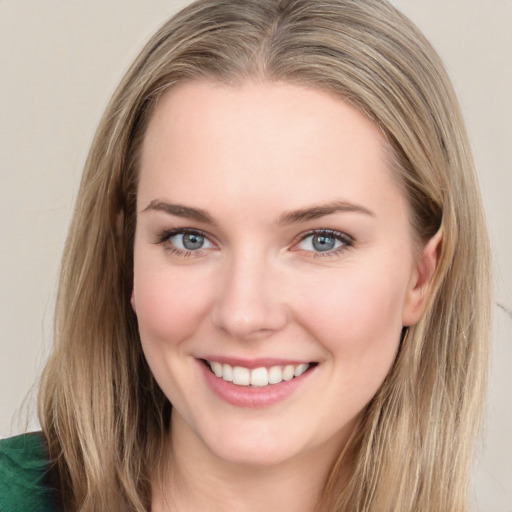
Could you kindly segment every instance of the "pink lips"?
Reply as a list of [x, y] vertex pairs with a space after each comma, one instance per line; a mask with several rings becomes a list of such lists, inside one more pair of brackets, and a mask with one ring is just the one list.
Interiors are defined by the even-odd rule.
[[[260, 408], [269, 407], [287, 398], [295, 392], [309, 377], [316, 368], [312, 368], [300, 376], [288, 381], [284, 381], [278, 384], [269, 385], [264, 387], [253, 387], [236, 385], [221, 378], [217, 377], [203, 361], [198, 359], [198, 363], [208, 386], [215, 394], [224, 401], [230, 404], [238, 407], [253, 408]], [[227, 358], [212, 357], [211, 359], [220, 363], [235, 366], [240, 366], [251, 369], [262, 367], [268, 367], [278, 365], [299, 364], [303, 361], [292, 361], [288, 360], [268, 359], [246, 360]]]

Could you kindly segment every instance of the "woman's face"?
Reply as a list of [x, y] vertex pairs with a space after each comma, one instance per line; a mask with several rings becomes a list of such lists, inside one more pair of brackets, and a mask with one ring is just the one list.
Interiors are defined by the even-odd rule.
[[425, 300], [425, 253], [414, 251], [406, 202], [388, 167], [387, 146], [380, 129], [355, 108], [325, 92], [282, 83], [248, 83], [238, 88], [203, 82], [187, 82], [172, 89], [162, 98], [150, 123], [142, 148], [137, 205], [133, 301], [138, 320], [143, 349], [155, 378], [174, 407], [172, 419], [174, 435], [195, 450], [226, 461], [265, 465], [322, 453], [334, 456], [344, 443], [357, 418], [379, 388], [395, 359], [402, 327], [417, 322]]

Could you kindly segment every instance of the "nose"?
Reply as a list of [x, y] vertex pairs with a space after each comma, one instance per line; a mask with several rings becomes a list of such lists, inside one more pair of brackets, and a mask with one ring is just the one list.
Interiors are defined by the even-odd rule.
[[286, 303], [284, 291], [278, 270], [262, 256], [252, 254], [235, 258], [225, 262], [218, 297], [212, 309], [212, 319], [215, 326], [226, 333], [231, 337], [241, 340], [253, 340], [267, 337], [283, 329], [289, 320], [289, 309]]

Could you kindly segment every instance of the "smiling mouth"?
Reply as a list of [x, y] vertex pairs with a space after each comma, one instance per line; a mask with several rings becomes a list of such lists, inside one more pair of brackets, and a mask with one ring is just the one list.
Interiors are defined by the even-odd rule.
[[278, 384], [284, 381], [289, 381], [302, 375], [313, 367], [318, 363], [303, 363], [295, 365], [291, 364], [287, 365], [279, 365], [268, 367], [260, 367], [252, 369], [239, 366], [232, 366], [228, 364], [215, 361], [203, 360], [204, 364], [215, 374], [215, 376], [238, 386], [251, 387], [256, 387], [260, 388], [273, 385]]

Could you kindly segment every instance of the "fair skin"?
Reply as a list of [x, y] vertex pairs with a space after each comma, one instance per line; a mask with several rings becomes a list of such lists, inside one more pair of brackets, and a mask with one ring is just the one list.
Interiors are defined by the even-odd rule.
[[137, 315], [143, 349], [156, 380], [173, 405], [170, 467], [161, 480], [154, 480], [153, 510], [172, 510], [312, 511], [330, 467], [354, 428], [362, 410], [378, 390], [395, 359], [403, 326], [415, 324], [423, 313], [440, 240], [432, 239], [423, 249], [414, 246], [406, 200], [388, 168], [387, 145], [380, 129], [356, 109], [324, 92], [283, 83], [248, 83], [235, 87], [197, 81], [179, 84], [163, 96], [149, 125], [142, 147], [137, 203], [133, 303]]

